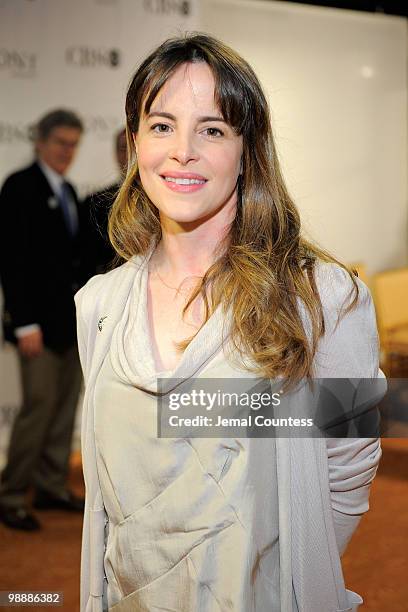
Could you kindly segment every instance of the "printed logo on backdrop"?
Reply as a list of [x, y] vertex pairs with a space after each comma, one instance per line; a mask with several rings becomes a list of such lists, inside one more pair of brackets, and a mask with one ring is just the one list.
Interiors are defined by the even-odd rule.
[[177, 15], [186, 16], [186, 17], [190, 14], [191, 10], [190, 2], [187, 0], [143, 0], [143, 5], [146, 12], [157, 14], [166, 15]]
[[0, 120], [0, 144], [8, 144], [6, 145], [14, 144], [27, 143], [32, 142], [33, 136], [33, 125], [20, 122], [4, 121]]
[[100, 115], [85, 115], [83, 118], [86, 135], [90, 134], [101, 140], [107, 140], [112, 141], [112, 146], [115, 132], [123, 125], [123, 120], [122, 120], [116, 116]]
[[121, 62], [121, 53], [120, 49], [100, 47], [90, 47], [86, 45], [80, 45], [78, 46], [71, 46], [66, 49], [65, 55], [67, 64], [82, 68], [117, 68]]
[[29, 78], [36, 76], [37, 62], [37, 55], [32, 51], [4, 48], [0, 48], [0, 75], [7, 74], [8, 76]]

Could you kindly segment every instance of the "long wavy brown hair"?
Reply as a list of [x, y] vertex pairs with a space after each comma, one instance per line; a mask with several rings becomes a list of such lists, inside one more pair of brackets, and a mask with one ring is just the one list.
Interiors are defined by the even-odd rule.
[[[201, 32], [167, 40], [149, 55], [138, 68], [129, 86], [126, 102], [128, 155], [128, 172], [111, 211], [109, 226], [110, 239], [119, 256], [128, 261], [132, 256], [146, 254], [154, 241], [160, 242], [161, 232], [158, 210], [145, 193], [140, 179], [132, 134], [137, 134], [141, 112], [147, 113], [161, 88], [180, 65], [189, 62], [206, 62], [211, 69], [215, 80], [215, 99], [224, 119], [243, 139], [243, 169], [237, 185], [238, 193], [237, 213], [227, 236], [218, 247], [216, 260], [193, 291], [184, 310], [183, 315], [199, 295], [203, 297], [205, 308], [205, 323], [219, 305], [232, 314], [230, 337], [233, 346], [251, 371], [266, 377], [284, 376], [290, 383], [313, 375], [313, 360], [318, 340], [324, 332], [323, 309], [313, 274], [316, 261], [334, 262], [347, 269], [325, 251], [301, 237], [300, 217], [283, 180], [273, 136], [268, 104], [260, 84], [250, 65], [233, 50], [218, 40]], [[353, 283], [346, 311], [354, 307], [358, 296], [358, 288], [351, 272], [349, 273]], [[307, 333], [299, 311], [299, 300], [304, 304], [311, 327]], [[194, 336], [179, 345], [184, 350]]]

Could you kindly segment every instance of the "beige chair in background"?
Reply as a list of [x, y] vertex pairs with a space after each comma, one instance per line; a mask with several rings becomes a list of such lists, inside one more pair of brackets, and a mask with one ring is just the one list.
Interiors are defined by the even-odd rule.
[[388, 376], [404, 376], [403, 371], [408, 371], [408, 267], [375, 274], [372, 280], [372, 284], [383, 358], [383, 367]]

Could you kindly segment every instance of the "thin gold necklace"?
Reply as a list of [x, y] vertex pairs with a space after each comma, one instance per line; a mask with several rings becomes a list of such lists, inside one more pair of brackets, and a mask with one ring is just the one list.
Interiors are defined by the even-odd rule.
[[183, 284], [188, 277], [187, 277], [180, 283], [179, 287], [170, 286], [162, 277], [158, 271], [158, 269], [156, 265], [154, 265], [154, 269], [153, 270], [156, 274], [161, 283], [167, 288], [177, 292], [175, 293], [177, 294], [182, 293], [181, 288]]
[[[164, 286], [168, 288], [177, 292], [179, 292], [180, 288], [180, 286], [179, 287], [175, 287], [171, 286], [167, 283], [163, 279], [158, 271], [157, 267], [155, 265], [154, 270], [154, 271], [161, 282]], [[182, 283], [179, 284], [181, 285]]]

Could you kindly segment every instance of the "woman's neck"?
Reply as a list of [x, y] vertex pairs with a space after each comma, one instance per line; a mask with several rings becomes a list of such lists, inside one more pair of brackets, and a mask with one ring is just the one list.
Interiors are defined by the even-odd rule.
[[225, 213], [221, 217], [208, 219], [200, 223], [190, 224], [181, 224], [161, 218], [162, 232], [162, 238], [152, 257], [152, 265], [163, 275], [174, 280], [176, 284], [188, 277], [202, 277], [215, 260], [217, 256], [216, 250], [220, 242], [226, 235], [235, 215], [235, 211], [221, 211]]

